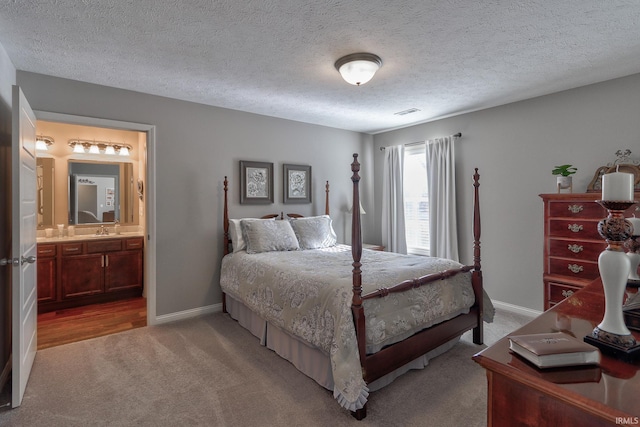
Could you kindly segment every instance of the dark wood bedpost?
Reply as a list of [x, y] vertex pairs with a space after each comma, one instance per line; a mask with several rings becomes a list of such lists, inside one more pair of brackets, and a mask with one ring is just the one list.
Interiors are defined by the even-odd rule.
[[[223, 250], [223, 254], [226, 255], [229, 253], [229, 228], [228, 205], [228, 180], [226, 175], [224, 181], [224, 202], [223, 225], [223, 242], [224, 246]], [[223, 313], [227, 313], [226, 306], [226, 296], [224, 292], [222, 294]]]
[[325, 199], [325, 215], [330, 215], [329, 200], [329, 182], [327, 179], [325, 187], [325, 194], [326, 192]]
[[480, 243], [481, 228], [479, 196], [479, 177], [478, 168], [475, 168], [475, 172], [473, 176], [474, 180], [474, 205], [473, 224], [474, 246], [474, 270], [472, 274], [472, 284], [478, 308], [478, 326], [473, 331], [473, 342], [477, 344], [483, 344], [483, 280], [481, 268]]
[[223, 252], [226, 256], [229, 252], [229, 229], [228, 206], [228, 180], [226, 175], [224, 181], [224, 202], [223, 225], [223, 231], [224, 229], [223, 237], [223, 241], [224, 245]]
[[[359, 175], [360, 165], [357, 159], [359, 154], [355, 153], [353, 155], [354, 160], [351, 165], [353, 188], [352, 228], [351, 239], [352, 254], [353, 258], [352, 283], [353, 288], [352, 305], [352, 310], [361, 366], [363, 369], [363, 375], [366, 375], [364, 371], [366, 366], [366, 343], [365, 320], [362, 296], [361, 265], [362, 246], [361, 229], [359, 193], [359, 185], [360, 177]], [[353, 414], [356, 419], [360, 420], [366, 417], [366, 405], [361, 409], [357, 410]]]

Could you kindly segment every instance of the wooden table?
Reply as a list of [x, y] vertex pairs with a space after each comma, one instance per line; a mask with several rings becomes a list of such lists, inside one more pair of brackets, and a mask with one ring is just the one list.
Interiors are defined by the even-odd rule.
[[[487, 416], [488, 426], [585, 426], [640, 425], [640, 363], [629, 364], [603, 355], [599, 366], [587, 367], [557, 368], [550, 370], [539, 370], [509, 351], [506, 337], [476, 355], [472, 358], [486, 369], [488, 384], [488, 407]], [[512, 334], [540, 333], [563, 330], [581, 339], [592, 331], [594, 327], [602, 321], [604, 310], [604, 297], [601, 280], [598, 279]], [[640, 341], [640, 333], [632, 331], [635, 337]]]

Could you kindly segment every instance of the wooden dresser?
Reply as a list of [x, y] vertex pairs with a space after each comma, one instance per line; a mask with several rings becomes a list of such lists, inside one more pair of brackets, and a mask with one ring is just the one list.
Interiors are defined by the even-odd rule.
[[[493, 345], [474, 356], [474, 360], [486, 369], [488, 389], [487, 426], [492, 427], [528, 426], [532, 427], [581, 426], [595, 427], [600, 426], [640, 425], [640, 406], [637, 399], [640, 394], [640, 363], [626, 363], [603, 354], [599, 366], [557, 368], [545, 370], [538, 369], [510, 351], [508, 338], [504, 337]], [[589, 334], [602, 319], [604, 311], [604, 295], [600, 279], [596, 279], [578, 292], [511, 334], [547, 333], [562, 330], [580, 339]], [[640, 331], [631, 331], [636, 338], [640, 341]]]
[[[598, 234], [597, 225], [600, 220], [607, 216], [606, 210], [595, 202], [602, 195], [598, 192], [591, 193], [564, 193], [544, 194], [540, 195], [544, 202], [544, 310], [548, 309], [574, 293], [599, 276], [599, 272], [597, 262], [599, 255], [607, 246], [603, 238]], [[632, 216], [637, 207], [632, 206], [625, 216]], [[640, 193], [636, 193], [636, 200], [640, 200]]]

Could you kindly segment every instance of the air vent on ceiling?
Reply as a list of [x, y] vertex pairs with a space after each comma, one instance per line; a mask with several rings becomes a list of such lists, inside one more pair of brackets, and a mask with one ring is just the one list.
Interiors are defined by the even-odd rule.
[[409, 109], [394, 113], [394, 115], [398, 115], [401, 116], [413, 113], [420, 111], [419, 109], [415, 108], [411, 108]]

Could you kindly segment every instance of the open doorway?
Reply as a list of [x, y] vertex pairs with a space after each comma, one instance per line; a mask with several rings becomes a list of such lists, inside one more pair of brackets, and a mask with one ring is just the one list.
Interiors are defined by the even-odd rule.
[[[38, 344], [39, 349], [153, 324], [155, 316], [155, 267], [155, 247], [151, 239], [155, 216], [152, 208], [153, 185], [148, 178], [153, 170], [150, 161], [155, 140], [155, 128], [150, 126], [41, 112], [37, 114], [36, 135], [46, 141], [44, 149], [38, 151], [38, 159], [48, 160], [38, 178], [38, 243], [54, 250], [50, 258], [38, 253], [38, 293], [39, 297]], [[116, 167], [113, 179], [106, 179], [105, 166]], [[91, 198], [81, 197], [89, 187]], [[100, 263], [100, 268], [92, 269], [90, 262]], [[80, 169], [73, 173], [72, 164], [80, 164]], [[135, 271], [132, 265], [140, 268], [140, 281]], [[92, 173], [82, 168], [88, 166], [94, 168]], [[53, 183], [47, 183], [47, 178], [52, 178]]]

